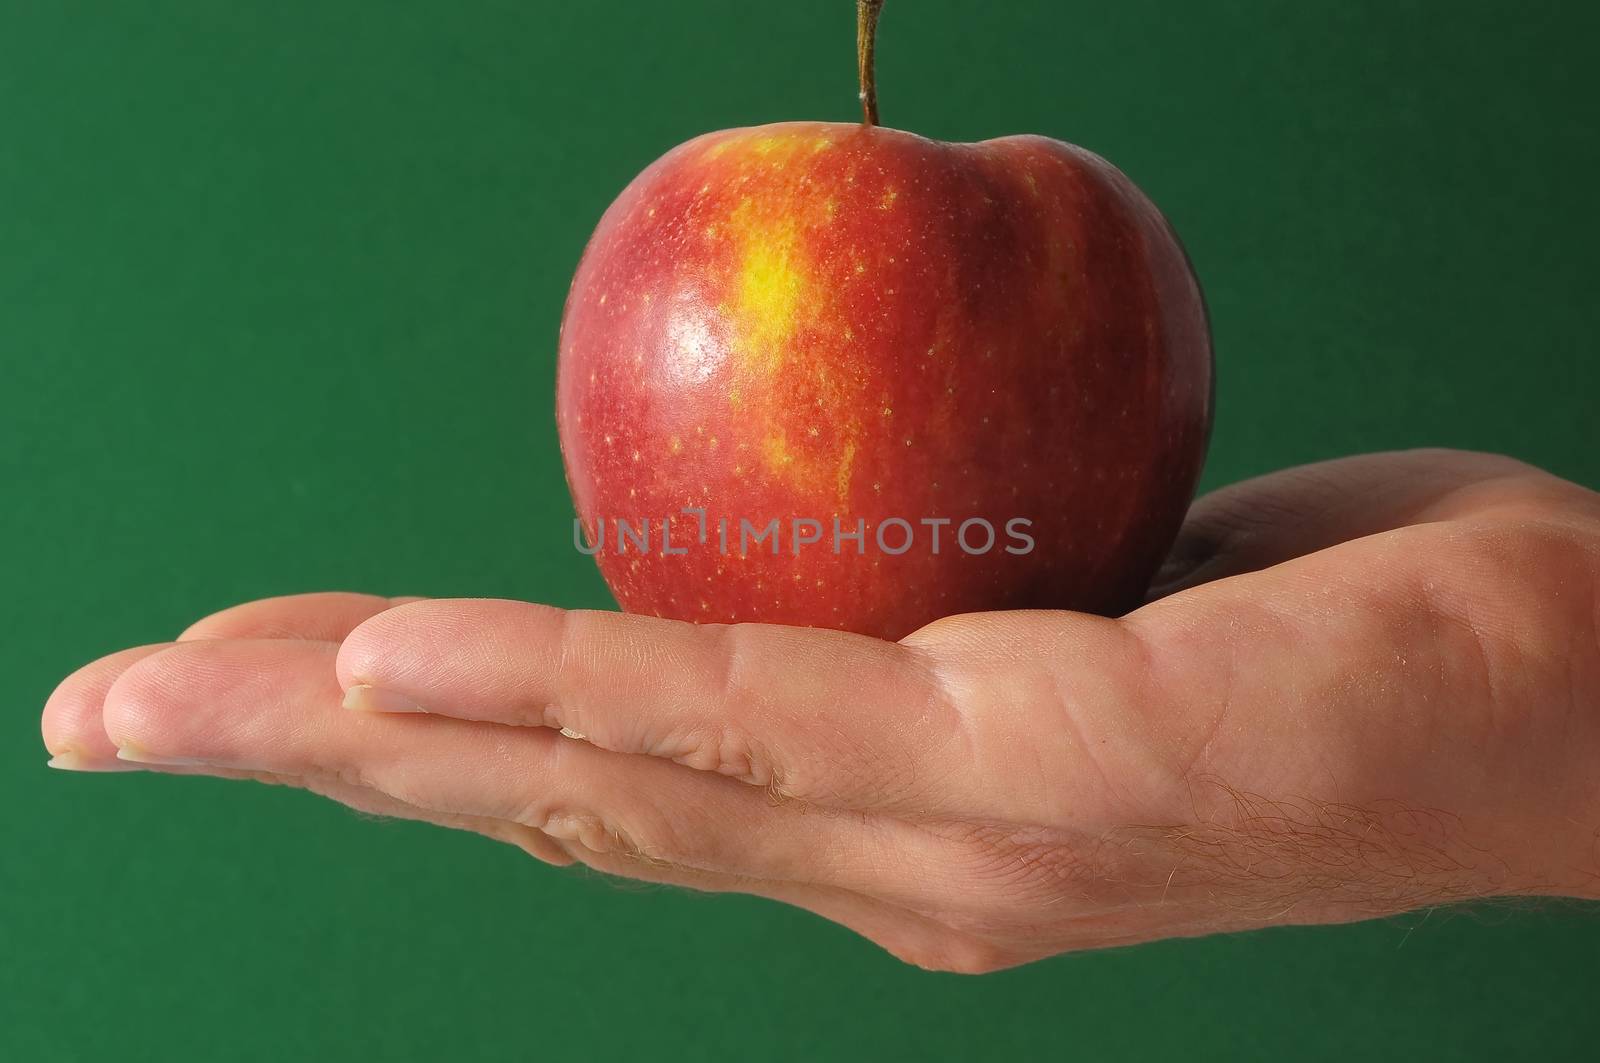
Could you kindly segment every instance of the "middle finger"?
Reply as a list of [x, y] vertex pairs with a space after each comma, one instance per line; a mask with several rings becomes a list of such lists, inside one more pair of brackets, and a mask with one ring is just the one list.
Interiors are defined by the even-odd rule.
[[338, 648], [334, 643], [228, 640], [181, 643], [136, 661], [113, 683], [105, 698], [104, 728], [126, 760], [334, 780], [378, 790], [407, 804], [440, 813], [507, 820], [531, 826], [598, 853], [620, 853], [706, 871], [788, 881], [858, 879], [875, 864], [876, 829], [863, 817], [827, 813], [796, 803], [773, 803], [763, 791], [654, 758], [607, 752], [547, 728], [512, 727], [431, 716], [360, 713], [344, 710], [333, 664]]

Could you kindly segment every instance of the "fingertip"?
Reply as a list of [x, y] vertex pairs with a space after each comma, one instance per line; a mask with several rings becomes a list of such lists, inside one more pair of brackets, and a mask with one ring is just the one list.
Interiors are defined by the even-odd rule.
[[[303, 731], [327, 710], [337, 712], [338, 694], [331, 681], [334, 645], [326, 641], [263, 640], [204, 640], [172, 644], [135, 663], [114, 680], [105, 696], [102, 719], [108, 742], [118, 750], [134, 752], [122, 759], [150, 763], [205, 763], [257, 769], [285, 742], [304, 740]], [[305, 706], [315, 707], [307, 716]]]
[[114, 748], [113, 756], [125, 761], [135, 761], [136, 757], [123, 755], [129, 749], [159, 748], [165, 691], [194, 685], [183, 673], [183, 663], [221, 643], [212, 639], [194, 642], [170, 644], [133, 663], [116, 678], [105, 692], [101, 718], [106, 737]]
[[409, 626], [425, 621], [435, 608], [447, 605], [451, 599], [416, 599], [394, 603], [391, 607], [368, 617], [354, 627], [341, 639], [335, 662], [336, 673], [340, 687], [348, 692], [358, 687], [376, 685], [371, 681], [380, 678], [377, 666], [385, 655], [386, 648], [393, 646]]
[[550, 606], [505, 599], [477, 598], [414, 599], [376, 614], [355, 627], [341, 642], [336, 664], [339, 683], [346, 690], [358, 685], [406, 687], [455, 644], [469, 638], [486, 642], [508, 640], [515, 641], [558, 620], [564, 611]]
[[41, 735], [47, 749], [54, 755], [70, 755], [67, 764], [74, 758], [87, 761], [100, 762], [114, 760], [116, 748], [106, 733], [103, 720], [103, 708], [107, 694], [118, 678], [138, 662], [160, 652], [172, 644], [162, 643], [126, 649], [97, 659], [71, 673], [59, 683], [47, 699], [41, 714]]
[[395, 598], [355, 592], [317, 592], [270, 597], [240, 604], [213, 613], [190, 625], [178, 638], [179, 642], [231, 639], [295, 639], [313, 641], [338, 641], [369, 617], [400, 604], [423, 600], [414, 596]]

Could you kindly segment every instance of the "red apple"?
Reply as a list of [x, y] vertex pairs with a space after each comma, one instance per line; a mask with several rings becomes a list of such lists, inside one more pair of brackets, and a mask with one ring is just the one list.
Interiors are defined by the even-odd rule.
[[[1193, 495], [1211, 423], [1212, 355], [1203, 297], [1179, 242], [1155, 206], [1116, 168], [1085, 149], [1033, 135], [954, 145], [871, 125], [795, 123], [711, 133], [674, 149], [635, 179], [604, 215], [579, 265], [565, 310], [560, 342], [558, 419], [568, 478], [579, 515], [606, 579], [624, 609], [695, 621], [758, 621], [836, 627], [895, 639], [940, 616], [969, 611], [1045, 607], [1116, 613], [1139, 602]], [[777, 518], [778, 544], [744, 535]], [[834, 538], [834, 519], [845, 534], [865, 523], [864, 543]], [[648, 554], [640, 549], [640, 522], [648, 522]]]
[[1175, 535], [1198, 479], [1212, 418], [1212, 351], [1202, 295], [1179, 240], [1155, 206], [1115, 167], [1087, 150], [1039, 136], [1015, 136], [973, 144], [948, 144], [877, 126], [871, 50], [879, 0], [861, 0], [859, 30], [864, 125], [793, 123], [712, 133], [677, 147], [636, 177], [604, 215], [578, 266], [561, 326], [557, 414], [567, 475], [587, 544], [624, 609], [701, 622], [758, 621], [841, 628], [896, 639], [941, 616], [970, 611], [1043, 607], [1115, 613], [1136, 605]]

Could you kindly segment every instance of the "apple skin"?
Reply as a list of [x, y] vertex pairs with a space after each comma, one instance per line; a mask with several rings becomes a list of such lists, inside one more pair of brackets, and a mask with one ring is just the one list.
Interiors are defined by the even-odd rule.
[[[565, 308], [560, 340], [557, 416], [567, 476], [580, 521], [606, 580], [624, 610], [700, 622], [762, 622], [837, 628], [895, 640], [942, 616], [975, 611], [1049, 607], [1116, 615], [1139, 604], [1192, 499], [1211, 428], [1213, 357], [1203, 296], [1181, 245], [1161, 213], [1119, 170], [1085, 149], [1034, 135], [955, 145], [872, 125], [787, 123], [707, 134], [675, 148], [640, 174], [604, 214], [579, 264]], [[878, 548], [876, 529], [895, 516], [912, 526], [913, 548], [897, 554]], [[757, 529], [780, 518], [779, 553], [766, 541], [740, 556], [740, 519]], [[649, 554], [617, 541], [615, 519], [650, 524]], [[991, 522], [997, 542], [985, 553], [982, 526], [970, 527], [970, 554], [954, 541], [955, 526], [974, 517]], [[818, 520], [822, 541], [794, 546], [793, 518]], [[851, 538], [833, 539], [835, 517], [846, 534], [865, 520], [864, 553]], [[1007, 522], [1025, 518], [1032, 551], [1009, 535]], [[905, 530], [889, 524], [884, 541], [898, 550]], [[718, 547], [718, 519], [728, 520], [728, 552]], [[662, 552], [661, 525], [668, 520], [672, 554]]]

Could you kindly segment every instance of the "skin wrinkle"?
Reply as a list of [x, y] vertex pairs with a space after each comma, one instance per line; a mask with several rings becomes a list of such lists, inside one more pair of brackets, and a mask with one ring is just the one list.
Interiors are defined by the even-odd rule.
[[[1113, 622], [1117, 633], [1118, 665], [1120, 703], [1115, 710], [1118, 715], [1141, 720], [1145, 726], [1133, 749], [1143, 758], [1141, 780], [1158, 780], [1163, 791], [1183, 779], [1184, 775], [1174, 773], [1163, 745], [1169, 734], [1170, 721], [1188, 717], [1183, 694], [1173, 692], [1163, 677], [1149, 631], [1126, 618]], [[1154, 794], [1149, 784], [1140, 782], [1147, 793], [1143, 800], [1135, 800], [1126, 794], [1120, 795], [1125, 807], [1149, 806], [1151, 799], [1165, 800], [1165, 794]]]
[[[1524, 692], [1538, 688], [1537, 671], [1549, 661], [1532, 661], [1518, 639], [1494, 630], [1505, 626], [1500, 618], [1482, 618], [1479, 596], [1462, 604], [1444, 581], [1425, 576], [1420, 582], [1423, 609], [1438, 624], [1462, 632], [1481, 673], [1490, 734], [1499, 737], [1514, 733], [1526, 711]], [[1483, 574], [1479, 584], [1506, 587], [1494, 600], [1504, 600], [1513, 596], [1536, 599], [1545, 597], [1544, 589], [1530, 586], [1524, 574], [1507, 566], [1508, 558], [1515, 565], [1515, 553], [1526, 552], [1528, 535], [1555, 535], [1536, 544], [1549, 553], [1565, 553], [1570, 547], [1565, 530], [1519, 523], [1509, 528], [1497, 521], [1479, 529], [1463, 528], [1462, 537], [1453, 544], [1465, 556], [1452, 567]], [[1568, 658], [1560, 666], [1570, 676], [1581, 658]], [[1506, 535], [1516, 535], [1516, 546], [1505, 542]], [[1566, 564], [1555, 566], [1564, 571]]]
[[[602, 834], [614, 842], [614, 847], [606, 849], [596, 848], [579, 839], [585, 847], [584, 852], [571, 854], [577, 860], [596, 868], [591, 857], [617, 857], [640, 863], [660, 873], [691, 879], [704, 877], [715, 883], [717, 889], [728, 889], [728, 880], [734, 880], [748, 887], [786, 886], [822, 890], [835, 889], [859, 898], [865, 895], [831, 886], [826, 879], [827, 870], [799, 877], [760, 876], [739, 872], [728, 865], [687, 859], [691, 846], [647, 845], [634, 841], [632, 836], [590, 813], [538, 812], [536, 802], [525, 816], [530, 821], [565, 815], [574, 818], [586, 818], [592, 822], [590, 834]], [[692, 882], [665, 882], [690, 888], [713, 888], [709, 886], [695, 887]], [[909, 914], [912, 908], [897, 904], [899, 911]], [[817, 868], [816, 862], [808, 862], [807, 867]]]
[[[602, 748], [614, 749], [618, 742], [592, 732], [580, 698], [563, 700], [560, 696], [566, 688], [579, 690], [604, 684], [607, 680], [603, 661], [596, 661], [594, 652], [585, 652], [583, 646], [594, 641], [605, 647], [605, 640], [590, 637], [597, 613], [586, 610], [558, 611], [556, 631], [551, 639], [556, 647], [555, 659], [547, 675], [558, 676], [557, 703], [546, 704], [541, 711], [540, 718], [546, 726], [559, 730], [566, 727], [585, 735], [585, 740]], [[543, 686], [543, 673], [531, 671], [525, 674], [525, 682], [536, 691]], [[488, 669], [488, 674], [515, 673], [510, 669]]]
[[[686, 862], [680, 855], [688, 850], [662, 816], [653, 831], [646, 831], [657, 839], [647, 843], [637, 841], [635, 836], [612, 820], [592, 812], [574, 810], [558, 802], [552, 803], [548, 795], [533, 796], [511, 817], [512, 821], [550, 835], [560, 841], [582, 845], [590, 853], [619, 855], [659, 869], [674, 869], [710, 874], [723, 873], [723, 869], [711, 864], [702, 865]], [[571, 825], [573, 837], [568, 839], [555, 831], [563, 825]], [[605, 845], [595, 844], [603, 838]]]
[[[927, 664], [923, 655], [915, 652], [905, 653], [903, 646], [895, 645], [896, 663], [910, 674], [910, 679], [896, 686], [904, 688], [915, 687], [923, 692], [916, 723], [901, 746], [921, 753], [925, 751], [925, 734], [943, 730], [947, 737], [938, 754], [943, 758], [951, 741], [960, 741], [970, 750], [971, 738], [966, 719]], [[925, 792], [919, 785], [919, 755], [901, 757], [895, 768], [897, 777], [901, 779], [885, 797], [885, 803], [901, 803]], [[881, 756], [871, 749], [863, 747], [856, 752], [853, 761], [863, 772], [869, 764], [876, 770], [881, 764]], [[923, 721], [931, 721], [933, 726], [929, 728]]]
[[[784, 769], [764, 743], [752, 743], [744, 735], [715, 737], [698, 733], [660, 747], [654, 752], [669, 759], [678, 758], [697, 769], [722, 771], [765, 783], [770, 795], [779, 802], [793, 796]], [[557, 655], [564, 662], [563, 685], [580, 689], [590, 682], [590, 669], [582, 665], [572, 647], [591, 639], [583, 619], [561, 616], [562, 629], [555, 639], [565, 644]], [[586, 725], [576, 707], [549, 706], [541, 709], [538, 722], [551, 727], [570, 726], [582, 731]], [[722, 654], [713, 655], [729, 662], [739, 673], [748, 669], [738, 631], [709, 627], [706, 632], [726, 641], [730, 647]], [[724, 684], [724, 696], [730, 704], [740, 704], [755, 698], [747, 682], [737, 680], [732, 670]], [[616, 750], [620, 740], [602, 727], [586, 737], [597, 748]], [[717, 749], [717, 756], [707, 758], [707, 750]]]
[[[1447, 605], [1431, 579], [1425, 578], [1419, 584], [1420, 603], [1438, 643], [1464, 645], [1469, 651], [1473, 665], [1473, 676], [1482, 687], [1481, 703], [1487, 706], [1488, 734], [1493, 735], [1504, 734], [1503, 728], [1495, 719], [1495, 707], [1502, 704], [1495, 677], [1496, 668], [1492, 660], [1487, 640], [1469, 615], [1462, 615]], [[1463, 669], [1458, 660], [1449, 671], [1456, 681], [1457, 689], [1451, 691], [1452, 700], [1459, 703], [1464, 700], [1458, 691]], [[1442, 628], [1456, 632], [1462, 637], [1452, 640], [1443, 635]], [[1460, 721], [1458, 716], [1450, 721], [1452, 726], [1459, 726]]]
[[[1181, 746], [1188, 746], [1166, 770], [1170, 778], [1193, 798], [1193, 786], [1202, 763], [1210, 756], [1224, 732], [1239, 692], [1240, 648], [1246, 641], [1260, 637], [1263, 627], [1281, 629], [1284, 617], [1268, 603], [1258, 605], [1265, 618], [1249, 626], [1238, 624], [1219, 639], [1210, 641], [1210, 646], [1222, 646], [1227, 654], [1218, 672], [1208, 672], [1201, 683], [1184, 674], [1163, 674], [1156, 665], [1164, 659], [1183, 660], [1182, 652], [1166, 652], [1162, 646], [1161, 629], [1147, 624], [1141, 616], [1125, 621], [1138, 649], [1142, 675], [1149, 676], [1157, 694], [1144, 700], [1150, 704], [1183, 707], [1170, 715]], [[1211, 694], [1212, 707], [1202, 715], [1193, 707], [1196, 695]], [[1198, 717], [1205, 721], [1194, 739], [1186, 739], [1186, 731]], [[1168, 635], [1186, 641], [1193, 637], [1187, 625]]]
[[665, 859], [654, 859], [615, 824], [591, 813], [570, 811], [560, 807], [547, 807], [541, 812], [529, 811], [528, 818], [520, 821], [561, 840], [580, 845], [590, 852], [619, 854], [631, 859], [647, 863], [668, 864]]
[[[1064, 721], [1080, 695], [1086, 702], [1100, 695], [1070, 684], [1068, 666], [1061, 663], [1090, 651], [1097, 662], [1114, 654], [1129, 653], [1134, 659], [1119, 666], [1119, 675], [1144, 676], [1146, 669], [1141, 647], [1124, 639], [1122, 628], [1101, 628], [1100, 636], [1115, 631], [1113, 638], [1063, 639], [1043, 638], [1036, 654], [1016, 654], [1008, 644], [992, 639], [997, 614], [946, 619], [928, 627], [912, 641], [915, 648], [936, 662], [930, 668], [943, 697], [950, 701], [954, 720], [960, 720], [964, 755], [959, 763], [982, 764], [976, 733], [986, 720], [1018, 721], [1020, 726], [1035, 726], [1024, 721]], [[1054, 808], [1060, 802], [1041, 763], [1032, 777], [1041, 784], [1031, 800]], [[1074, 715], [1069, 732], [1061, 733], [1085, 754], [1098, 759], [1099, 751], [1090, 749], [1089, 734]], [[1021, 737], [1013, 734], [1001, 743], [990, 742], [994, 753], [1003, 758], [1015, 758]], [[1127, 695], [1129, 716], [1147, 700], [1134, 694]], [[1020, 786], [1026, 774], [1007, 768], [1013, 787]], [[991, 677], [999, 668], [1016, 670], [1002, 681], [994, 682]], [[1071, 818], [1077, 810], [1063, 806], [1057, 814]], [[1107, 719], [1121, 719], [1122, 712], [1106, 712]], [[1087, 674], [1098, 676], [1104, 672], [1098, 665]], [[1124, 690], [1111, 691], [1112, 697], [1124, 698]]]
[[908, 659], [916, 672], [924, 678], [928, 691], [926, 706], [935, 720], [947, 721], [947, 746], [951, 743], [959, 743], [962, 763], [973, 763], [977, 752], [977, 741], [972, 720], [963, 708], [965, 699], [959, 695], [952, 683], [953, 665], [948, 665], [937, 655], [932, 653], [918, 636], [928, 632], [931, 628], [925, 627], [897, 644], [908, 653]]
[[672, 758], [681, 763], [731, 777], [747, 783], [794, 796], [810, 796], [797, 790], [786, 791], [778, 780], [791, 778], [764, 746], [758, 746], [743, 723], [761, 703], [760, 694], [743, 678], [748, 669], [748, 656], [740, 632], [741, 624], [717, 627], [716, 635], [723, 652], [714, 655], [724, 665], [716, 683], [723, 705], [732, 707], [732, 723], [726, 723], [715, 732], [698, 739], [690, 738], [690, 752]]
[[[758, 719], [771, 714], [757, 685], [745, 677], [759, 671], [760, 654], [751, 652], [746, 641], [752, 630], [746, 624], [714, 628], [721, 652], [714, 655], [724, 666], [715, 684], [723, 705], [734, 707], [732, 726], [725, 726], [719, 733], [691, 741], [691, 751], [674, 758], [695, 767], [715, 771], [767, 789], [776, 801], [797, 799], [828, 804], [836, 799], [826, 784], [798, 779], [784, 756], [753, 737], [750, 728], [738, 724], [739, 719]], [[860, 748], [835, 756], [823, 756], [830, 770], [838, 771], [842, 766], [871, 765], [877, 785], [893, 791], [908, 790], [914, 780], [914, 771], [906, 772], [898, 757], [892, 767], [879, 750]], [[890, 770], [897, 776], [909, 776], [904, 783], [884, 776]], [[840, 730], [833, 731], [836, 740], [848, 737]], [[895, 791], [885, 795], [886, 801], [900, 796]], [[715, 756], [709, 759], [704, 755], [714, 748]]]
[[[578, 612], [572, 611], [558, 614], [554, 643], [557, 648], [556, 659], [553, 675], [565, 677], [570, 674]], [[563, 706], [555, 712], [554, 722], [558, 727], [569, 727], [587, 735], [592, 734], [580, 711], [574, 714], [570, 706]], [[529, 683], [537, 682], [531, 673], [528, 678]], [[559, 702], [561, 691], [558, 689], [555, 693]], [[554, 706], [548, 706], [546, 710], [547, 716]]]
[[[687, 855], [694, 852], [697, 844], [704, 845], [703, 839], [684, 837], [681, 830], [661, 808], [649, 803], [644, 808], [655, 814], [655, 823], [647, 829], [631, 830], [594, 812], [573, 812], [560, 806], [548, 807], [548, 798], [535, 796], [516, 819], [543, 830], [552, 817], [587, 818], [597, 824], [591, 831], [612, 839], [619, 849], [655, 865], [676, 867], [711, 874], [727, 873], [735, 864], [728, 858], [708, 862], [690, 860]], [[574, 755], [577, 746], [564, 742], [555, 742], [551, 752], [556, 758]], [[552, 764], [549, 775], [570, 774], [557, 764]], [[772, 877], [750, 876], [753, 881], [780, 881]], [[741, 782], [725, 775], [724, 779], [729, 785]], [[622, 758], [629, 754], [609, 752], [611, 756]]]
[[1049, 715], [1064, 723], [1070, 743], [1076, 746], [1079, 754], [1079, 762], [1092, 770], [1105, 792], [1117, 795], [1119, 801], [1127, 801], [1104, 768], [1099, 755], [1090, 741], [1074, 706], [1074, 699], [1070, 698], [1058, 670], [1045, 669], [1045, 676], [1055, 711]]
[[[1132, 836], [1147, 838], [1181, 858], [1164, 890], [1206, 888], [1220, 905], [1245, 912], [1277, 912], [1279, 904], [1317, 905], [1335, 918], [1342, 910], [1377, 916], [1481, 895], [1486, 885], [1482, 881], [1456, 882], [1463, 872], [1498, 883], [1506, 869], [1504, 863], [1466, 838], [1458, 818], [1441, 810], [1415, 809], [1395, 801], [1362, 806], [1297, 798], [1275, 801], [1236, 789], [1215, 778], [1206, 781], [1223, 791], [1232, 810], [1230, 821], [1202, 818], [1191, 824], [1126, 828]], [[1179, 880], [1178, 869], [1192, 869]], [[1277, 885], [1263, 892], [1264, 883]]]
[[1184, 756], [1182, 766], [1177, 773], [1176, 778], [1187, 780], [1192, 776], [1196, 768], [1208, 754], [1216, 741], [1229, 714], [1232, 701], [1235, 695], [1238, 664], [1236, 641], [1224, 640], [1227, 647], [1228, 657], [1220, 687], [1216, 699], [1215, 710], [1208, 714], [1208, 721], [1201, 733], [1200, 740], [1191, 753]]
[[[1174, 888], [1189, 891], [1199, 888], [1230, 911], [1253, 913], [1276, 908], [1287, 897], [1337, 910], [1348, 908], [1367, 914], [1388, 914], [1412, 907], [1475, 895], [1475, 887], [1430, 882], [1479, 866], [1466, 860], [1490, 855], [1464, 841], [1456, 818], [1436, 810], [1412, 809], [1396, 803], [1366, 807], [1298, 799], [1275, 802], [1226, 787], [1237, 823], [1211, 819], [1184, 825], [1120, 828], [1089, 847], [1059, 838], [1034, 844], [1014, 824], [923, 825], [938, 838], [953, 838], [974, 849], [979, 867], [957, 860], [963, 876], [974, 874], [996, 892], [957, 890], [958, 896], [981, 907], [989, 901], [1026, 902], [1057, 894], [1051, 905], [1070, 900], [1081, 913], [1084, 901], [1101, 892], [1091, 887], [1120, 883], [1135, 890], [1161, 889], [1155, 905], [1170, 905]], [[1126, 848], [1137, 842], [1155, 843], [1155, 852], [1138, 851], [1139, 863], [1172, 870], [1127, 877], [1100, 861], [1085, 860], [1084, 849]], [[993, 927], [990, 918], [967, 923], [964, 906], [926, 913], [949, 925]], [[1380, 884], [1364, 892], [1351, 886], [1364, 876], [1376, 874]], [[1264, 881], [1280, 884], [1263, 898], [1251, 899]], [[1116, 896], [1094, 911], [1116, 911]], [[1163, 865], [1157, 857], [1165, 852], [1178, 858]], [[1185, 867], [1195, 871], [1179, 880]]]
[[1066, 898], [1081, 902], [1093, 896], [1090, 887], [1108, 880], [1105, 870], [1096, 865], [1090, 854], [1093, 847], [1082, 844], [1069, 832], [1008, 823], [988, 822], [936, 822], [915, 825], [934, 839], [958, 846], [950, 865], [960, 869], [958, 879], [974, 878], [982, 889], [957, 889], [957, 894], [980, 904], [1037, 901], [1053, 905]]

